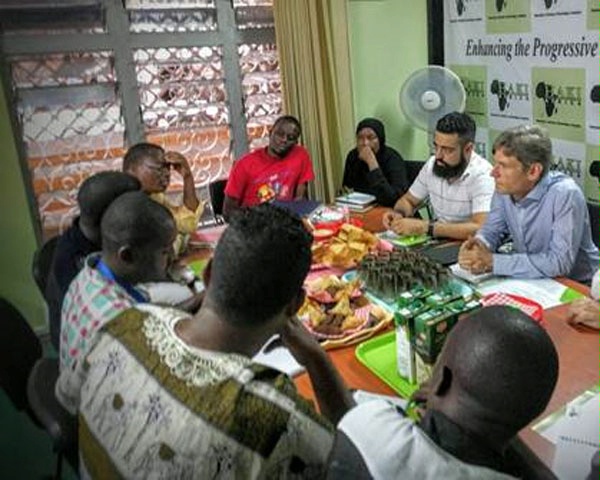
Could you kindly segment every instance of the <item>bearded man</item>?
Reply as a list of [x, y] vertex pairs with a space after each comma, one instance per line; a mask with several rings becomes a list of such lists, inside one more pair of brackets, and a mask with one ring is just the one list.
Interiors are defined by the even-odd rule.
[[[474, 234], [485, 222], [494, 190], [494, 183], [491, 173], [492, 167], [489, 162], [474, 151], [476, 124], [469, 115], [453, 111], [437, 121], [433, 145], [434, 155], [425, 163], [411, 187], [396, 203], [392, 211], [384, 213], [383, 222], [385, 227], [400, 235], [410, 235], [427, 234], [432, 237], [442, 237], [463, 240]], [[411, 218], [428, 199], [433, 211], [433, 218], [425, 219]]]

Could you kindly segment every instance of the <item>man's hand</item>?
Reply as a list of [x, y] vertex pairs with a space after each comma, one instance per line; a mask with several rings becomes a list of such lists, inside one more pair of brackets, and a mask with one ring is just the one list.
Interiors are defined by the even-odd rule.
[[492, 271], [493, 269], [493, 255], [483, 243], [479, 240], [471, 237], [462, 244], [459, 251], [458, 262], [462, 268], [475, 274], [479, 274]]
[[174, 168], [176, 172], [180, 174], [184, 178], [192, 175], [191, 169], [187, 160], [181, 153], [174, 151], [167, 151], [165, 154], [165, 161]]
[[382, 222], [384, 226], [387, 230], [391, 230], [392, 228], [393, 223], [396, 219], [403, 218], [402, 214], [398, 212], [396, 212], [392, 210], [387, 210], [384, 214], [382, 218]]
[[200, 204], [196, 194], [194, 179], [191, 169], [187, 160], [181, 153], [173, 151], [169, 151], [165, 153], [165, 161], [173, 167], [183, 178], [183, 203], [191, 212], [196, 212]]
[[290, 351], [294, 357], [301, 365], [306, 366], [317, 355], [323, 355], [324, 351], [318, 342], [302, 324], [298, 318], [295, 316], [289, 318], [281, 333], [281, 338], [284, 344]]
[[600, 306], [599, 302], [590, 298], [583, 298], [573, 301], [569, 306], [567, 321], [571, 324], [576, 325], [579, 324], [596, 329], [600, 329]]
[[[399, 235], [417, 235], [426, 234], [428, 229], [428, 222], [420, 219], [408, 218], [403, 218], [400, 214], [396, 214], [391, 220], [387, 220], [386, 228], [393, 231]], [[384, 224], [386, 224], [386, 220], [384, 217]]]
[[376, 156], [370, 147], [366, 146], [358, 147], [358, 155], [359, 159], [363, 161], [368, 166], [370, 170], [374, 170], [374, 169], [379, 167]]

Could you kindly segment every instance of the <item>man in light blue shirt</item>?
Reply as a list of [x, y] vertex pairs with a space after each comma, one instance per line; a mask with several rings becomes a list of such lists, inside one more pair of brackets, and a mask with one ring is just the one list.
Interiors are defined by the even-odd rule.
[[[550, 139], [544, 130], [536, 126], [521, 126], [503, 132], [494, 142], [493, 149], [495, 164], [491, 173], [495, 180], [496, 189], [492, 202], [491, 210], [484, 225], [473, 238], [463, 243], [459, 256], [459, 266], [474, 273], [492, 272], [497, 275], [519, 278], [536, 278], [565, 276], [581, 282], [589, 282], [598, 267], [599, 253], [591, 238], [590, 222], [586, 202], [581, 190], [571, 177], [561, 173], [548, 171], [551, 163], [552, 147]], [[508, 235], [513, 239], [513, 252], [508, 254], [494, 253]]]

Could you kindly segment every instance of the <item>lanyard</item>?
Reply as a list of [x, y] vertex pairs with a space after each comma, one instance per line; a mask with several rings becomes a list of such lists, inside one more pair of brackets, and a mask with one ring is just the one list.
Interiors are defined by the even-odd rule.
[[107, 279], [116, 283], [120, 286], [138, 303], [145, 303], [147, 300], [145, 296], [128, 282], [125, 281], [116, 277], [109, 267], [105, 264], [100, 257], [96, 265], [96, 269]]

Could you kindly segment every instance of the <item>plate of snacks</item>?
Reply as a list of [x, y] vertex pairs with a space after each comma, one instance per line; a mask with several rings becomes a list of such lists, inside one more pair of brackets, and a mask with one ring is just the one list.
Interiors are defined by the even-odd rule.
[[381, 240], [374, 234], [352, 224], [344, 223], [336, 234], [326, 239], [312, 243], [312, 259], [313, 269], [324, 268], [322, 267], [349, 269], [354, 268], [368, 253], [380, 250], [393, 249], [393, 246], [386, 242]]
[[366, 295], [358, 278], [350, 281], [345, 281], [334, 275], [325, 275], [308, 282], [305, 286], [307, 294], [305, 301], [298, 314], [305, 326], [321, 343], [324, 348], [331, 348], [353, 344], [363, 340], [391, 324], [392, 316], [385, 308], [373, 303]]

